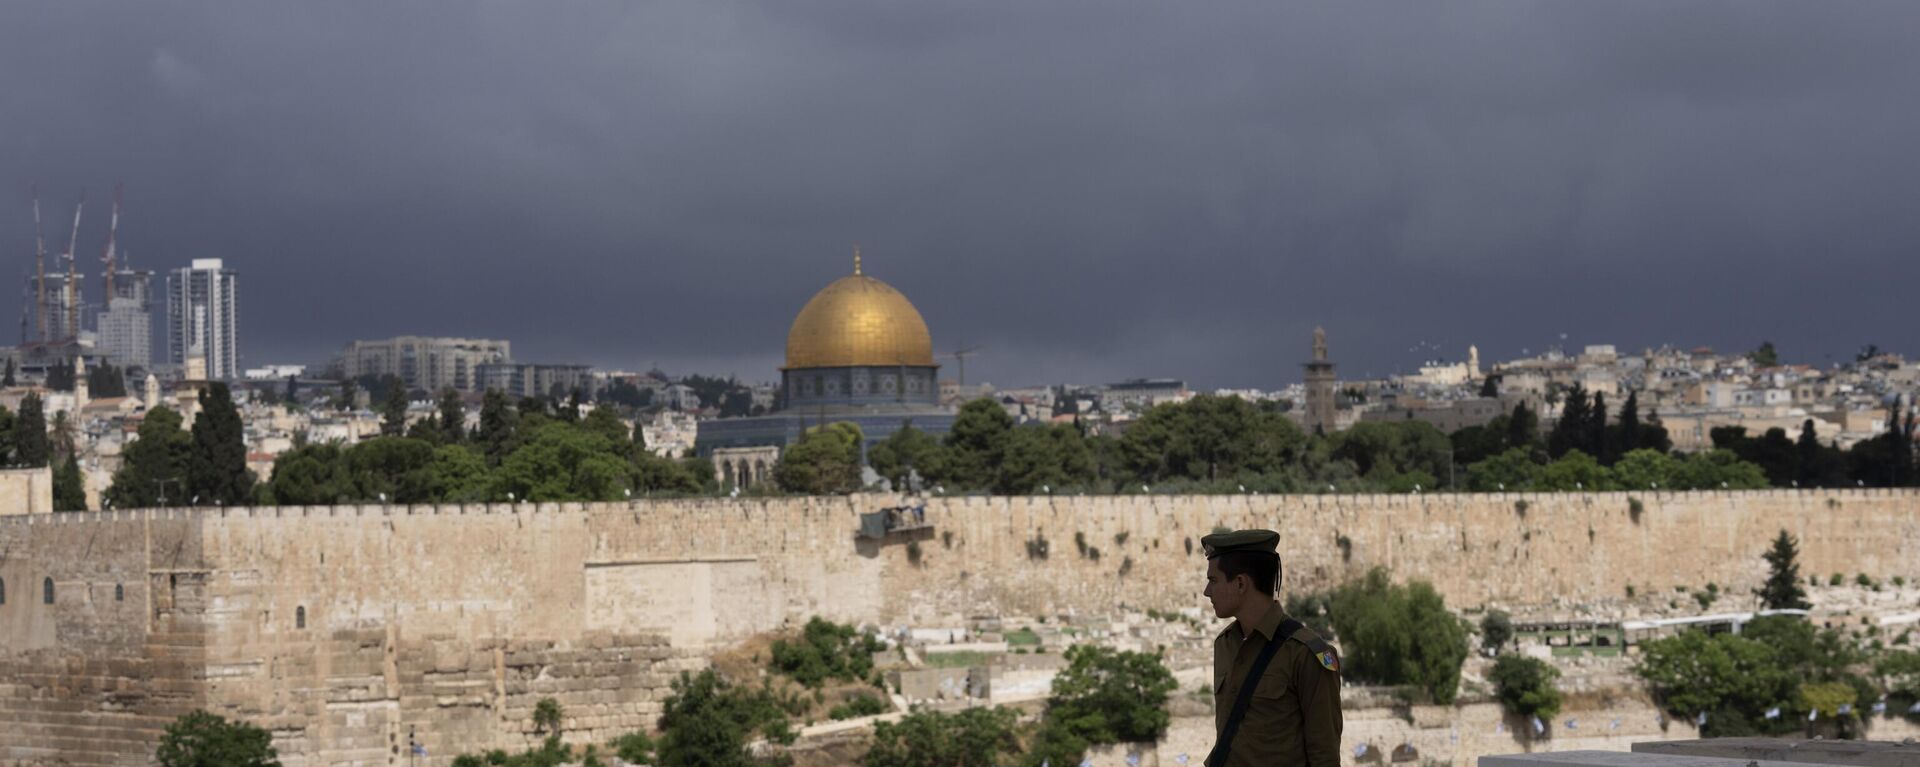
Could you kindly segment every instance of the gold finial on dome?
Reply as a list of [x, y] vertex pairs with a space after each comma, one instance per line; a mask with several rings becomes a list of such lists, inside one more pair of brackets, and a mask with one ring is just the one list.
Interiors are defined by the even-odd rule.
[[854, 261], [854, 275], [862, 275], [862, 268], [860, 248], [856, 242], [853, 249]]

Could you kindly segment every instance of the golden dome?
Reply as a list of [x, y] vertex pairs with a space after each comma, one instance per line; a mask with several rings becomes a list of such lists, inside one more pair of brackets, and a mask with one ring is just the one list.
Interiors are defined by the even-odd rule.
[[902, 293], [881, 281], [860, 273], [857, 257], [855, 274], [837, 279], [813, 296], [796, 317], [790, 329], [786, 349], [785, 369], [868, 366], [934, 366], [930, 333], [920, 313]]

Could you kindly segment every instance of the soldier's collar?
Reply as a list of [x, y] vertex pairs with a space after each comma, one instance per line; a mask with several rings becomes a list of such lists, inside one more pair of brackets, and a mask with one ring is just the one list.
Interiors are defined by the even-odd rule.
[[1257, 622], [1253, 623], [1253, 630], [1265, 637], [1270, 641], [1277, 641], [1285, 638], [1276, 636], [1279, 627], [1288, 617], [1276, 599]]

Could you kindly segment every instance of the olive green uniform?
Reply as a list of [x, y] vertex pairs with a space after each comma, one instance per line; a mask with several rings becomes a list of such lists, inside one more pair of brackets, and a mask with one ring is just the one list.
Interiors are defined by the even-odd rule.
[[[1313, 630], [1304, 627], [1277, 641], [1283, 641], [1258, 683], [1223, 767], [1247, 767], [1275, 765], [1305, 765], [1309, 767], [1339, 767], [1342, 720], [1340, 709], [1339, 656]], [[1276, 602], [1253, 627], [1253, 634], [1245, 636], [1237, 619], [1216, 637], [1214, 645], [1214, 692], [1217, 736], [1224, 728], [1242, 686], [1258, 655], [1288, 617]]]

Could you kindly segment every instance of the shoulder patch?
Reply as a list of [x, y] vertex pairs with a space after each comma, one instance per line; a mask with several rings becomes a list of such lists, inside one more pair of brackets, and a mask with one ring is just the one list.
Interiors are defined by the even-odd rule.
[[1340, 671], [1340, 661], [1337, 649], [1334, 648], [1310, 628], [1302, 627], [1293, 634], [1290, 638], [1307, 646], [1319, 664], [1328, 670], [1336, 672]]

